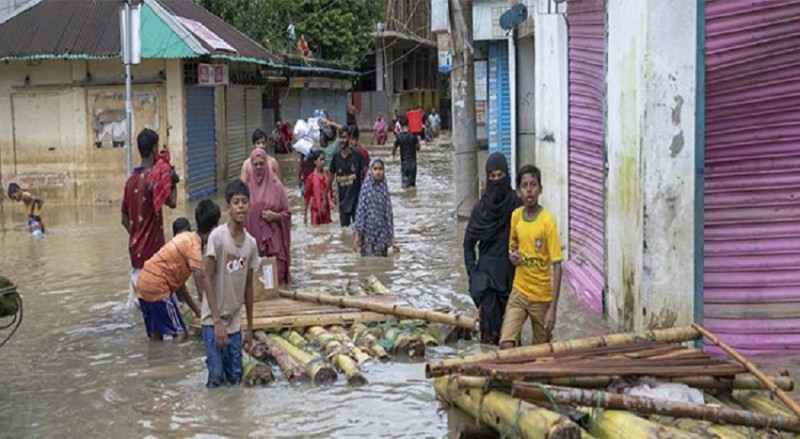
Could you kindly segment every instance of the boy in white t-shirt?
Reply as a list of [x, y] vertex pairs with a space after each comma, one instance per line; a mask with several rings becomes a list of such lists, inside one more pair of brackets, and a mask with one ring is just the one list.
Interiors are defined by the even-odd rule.
[[207, 387], [211, 388], [226, 384], [237, 384], [241, 381], [242, 371], [242, 351], [241, 306], [245, 305], [248, 325], [244, 338], [245, 344], [252, 342], [253, 308], [252, 278], [260, 263], [255, 239], [244, 229], [249, 211], [249, 187], [239, 179], [228, 183], [225, 194], [229, 215], [228, 221], [214, 229], [209, 236], [205, 254], [205, 269], [211, 284], [212, 292], [204, 296], [202, 306], [202, 334], [207, 356], [208, 378]]

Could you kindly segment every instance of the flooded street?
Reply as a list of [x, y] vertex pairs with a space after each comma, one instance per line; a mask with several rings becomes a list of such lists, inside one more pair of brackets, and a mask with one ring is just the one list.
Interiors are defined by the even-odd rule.
[[[369, 384], [352, 390], [342, 378], [331, 387], [290, 386], [282, 378], [267, 388], [247, 389], [239, 387], [207, 391], [203, 346], [197, 337], [182, 345], [148, 342], [139, 311], [126, 309], [129, 269], [126, 233], [120, 224], [119, 206], [68, 208], [45, 205], [44, 215], [50, 236], [36, 241], [24, 230], [16, 227], [24, 218], [5, 208], [0, 236], [0, 271], [18, 285], [26, 307], [23, 325], [10, 342], [0, 349], [0, 422], [3, 437], [444, 437], [447, 433], [446, 419], [438, 412], [432, 385], [424, 377], [424, 361], [374, 364], [365, 371]], [[338, 284], [374, 273], [385, 285], [415, 306], [427, 308], [447, 307], [473, 313], [461, 251], [464, 223], [456, 221], [452, 163], [453, 147], [443, 143], [424, 147], [419, 159], [418, 189], [400, 190], [399, 159], [387, 161], [387, 173], [393, 198], [396, 233], [402, 252], [383, 259], [362, 259], [350, 250], [351, 233], [335, 225], [313, 229], [303, 225], [295, 156], [281, 158], [283, 175], [293, 203], [293, 280], [296, 287]], [[605, 324], [565, 292], [555, 335], [559, 339], [609, 331]], [[193, 205], [181, 205], [167, 217], [167, 226], [178, 216], [192, 217]], [[433, 349], [428, 358], [475, 346], [467, 344]], [[389, 157], [389, 149], [370, 149], [371, 155]]]

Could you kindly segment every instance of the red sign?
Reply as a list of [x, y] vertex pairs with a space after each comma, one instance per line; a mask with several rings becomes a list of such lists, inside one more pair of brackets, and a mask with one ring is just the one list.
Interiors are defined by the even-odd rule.
[[228, 68], [228, 64], [204, 64], [200, 63], [198, 67], [197, 75], [198, 79], [197, 81], [198, 85], [212, 86], [221, 85], [226, 85], [229, 83]]

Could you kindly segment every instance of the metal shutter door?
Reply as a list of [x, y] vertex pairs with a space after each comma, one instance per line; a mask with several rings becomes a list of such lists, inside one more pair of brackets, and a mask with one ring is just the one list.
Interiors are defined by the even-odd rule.
[[245, 109], [246, 113], [245, 117], [246, 123], [246, 131], [251, 137], [253, 130], [260, 128], [269, 134], [274, 128], [274, 123], [270, 126], [263, 126], [262, 119], [262, 88], [258, 87], [247, 87], [245, 94]]
[[704, 185], [704, 325], [741, 352], [750, 354], [773, 351], [800, 350], [800, 171], [800, 9], [800, 1], [737, 0], [706, 2], [706, 112]]
[[499, 42], [491, 42], [489, 46], [489, 88], [488, 131], [489, 153], [500, 152], [506, 156], [507, 161], [511, 165], [510, 94], [508, 52], [508, 43], [504, 40]]
[[242, 163], [245, 159], [250, 148], [250, 137], [246, 126], [245, 105], [245, 87], [241, 86], [232, 85], [227, 87], [226, 102], [226, 122], [227, 134], [226, 141], [228, 150], [227, 155], [227, 180], [230, 181], [240, 177]]
[[187, 174], [187, 186], [190, 199], [195, 199], [216, 193], [216, 161], [215, 138], [215, 112], [214, 89], [209, 87], [186, 87], [186, 115], [187, 163], [188, 167]]
[[604, 159], [604, 129], [605, 47], [606, 41], [605, 18], [605, 0], [581, 0], [570, 2], [568, 7], [569, 29], [569, 249], [569, 260], [565, 265], [565, 277], [571, 288], [588, 303], [590, 307], [598, 312], [602, 311], [605, 285]]

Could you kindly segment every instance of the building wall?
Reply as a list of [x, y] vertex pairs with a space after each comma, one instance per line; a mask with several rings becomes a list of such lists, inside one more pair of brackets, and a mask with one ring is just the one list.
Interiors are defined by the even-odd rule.
[[568, 137], [568, 110], [567, 27], [565, 17], [561, 15], [532, 13], [536, 35], [534, 42], [535, 49], [534, 72], [535, 82], [534, 105], [537, 110], [535, 114], [535, 164], [541, 169], [543, 190], [540, 201], [555, 217], [560, 232], [563, 254], [565, 258], [569, 256], [567, 251], [568, 235], [568, 157], [567, 153]]
[[609, 317], [626, 329], [664, 327], [692, 323], [694, 307], [694, 202], [696, 39], [694, 28], [687, 32], [687, 23], [696, 23], [696, 2], [689, 0], [667, 3], [633, 0], [608, 0], [607, 146], [608, 156], [607, 199], [607, 273]]
[[[118, 60], [100, 61], [72, 61], [55, 60], [38, 62], [12, 62], [0, 65], [0, 180], [5, 188], [9, 182], [17, 182], [51, 202], [90, 203], [116, 203], [121, 199], [125, 176], [124, 119], [124, 76], [122, 66]], [[134, 68], [134, 134], [146, 126], [158, 130], [162, 143], [169, 145], [178, 171], [184, 174], [182, 74], [179, 61], [149, 60]], [[134, 166], [139, 165], [138, 151], [132, 153]]]

